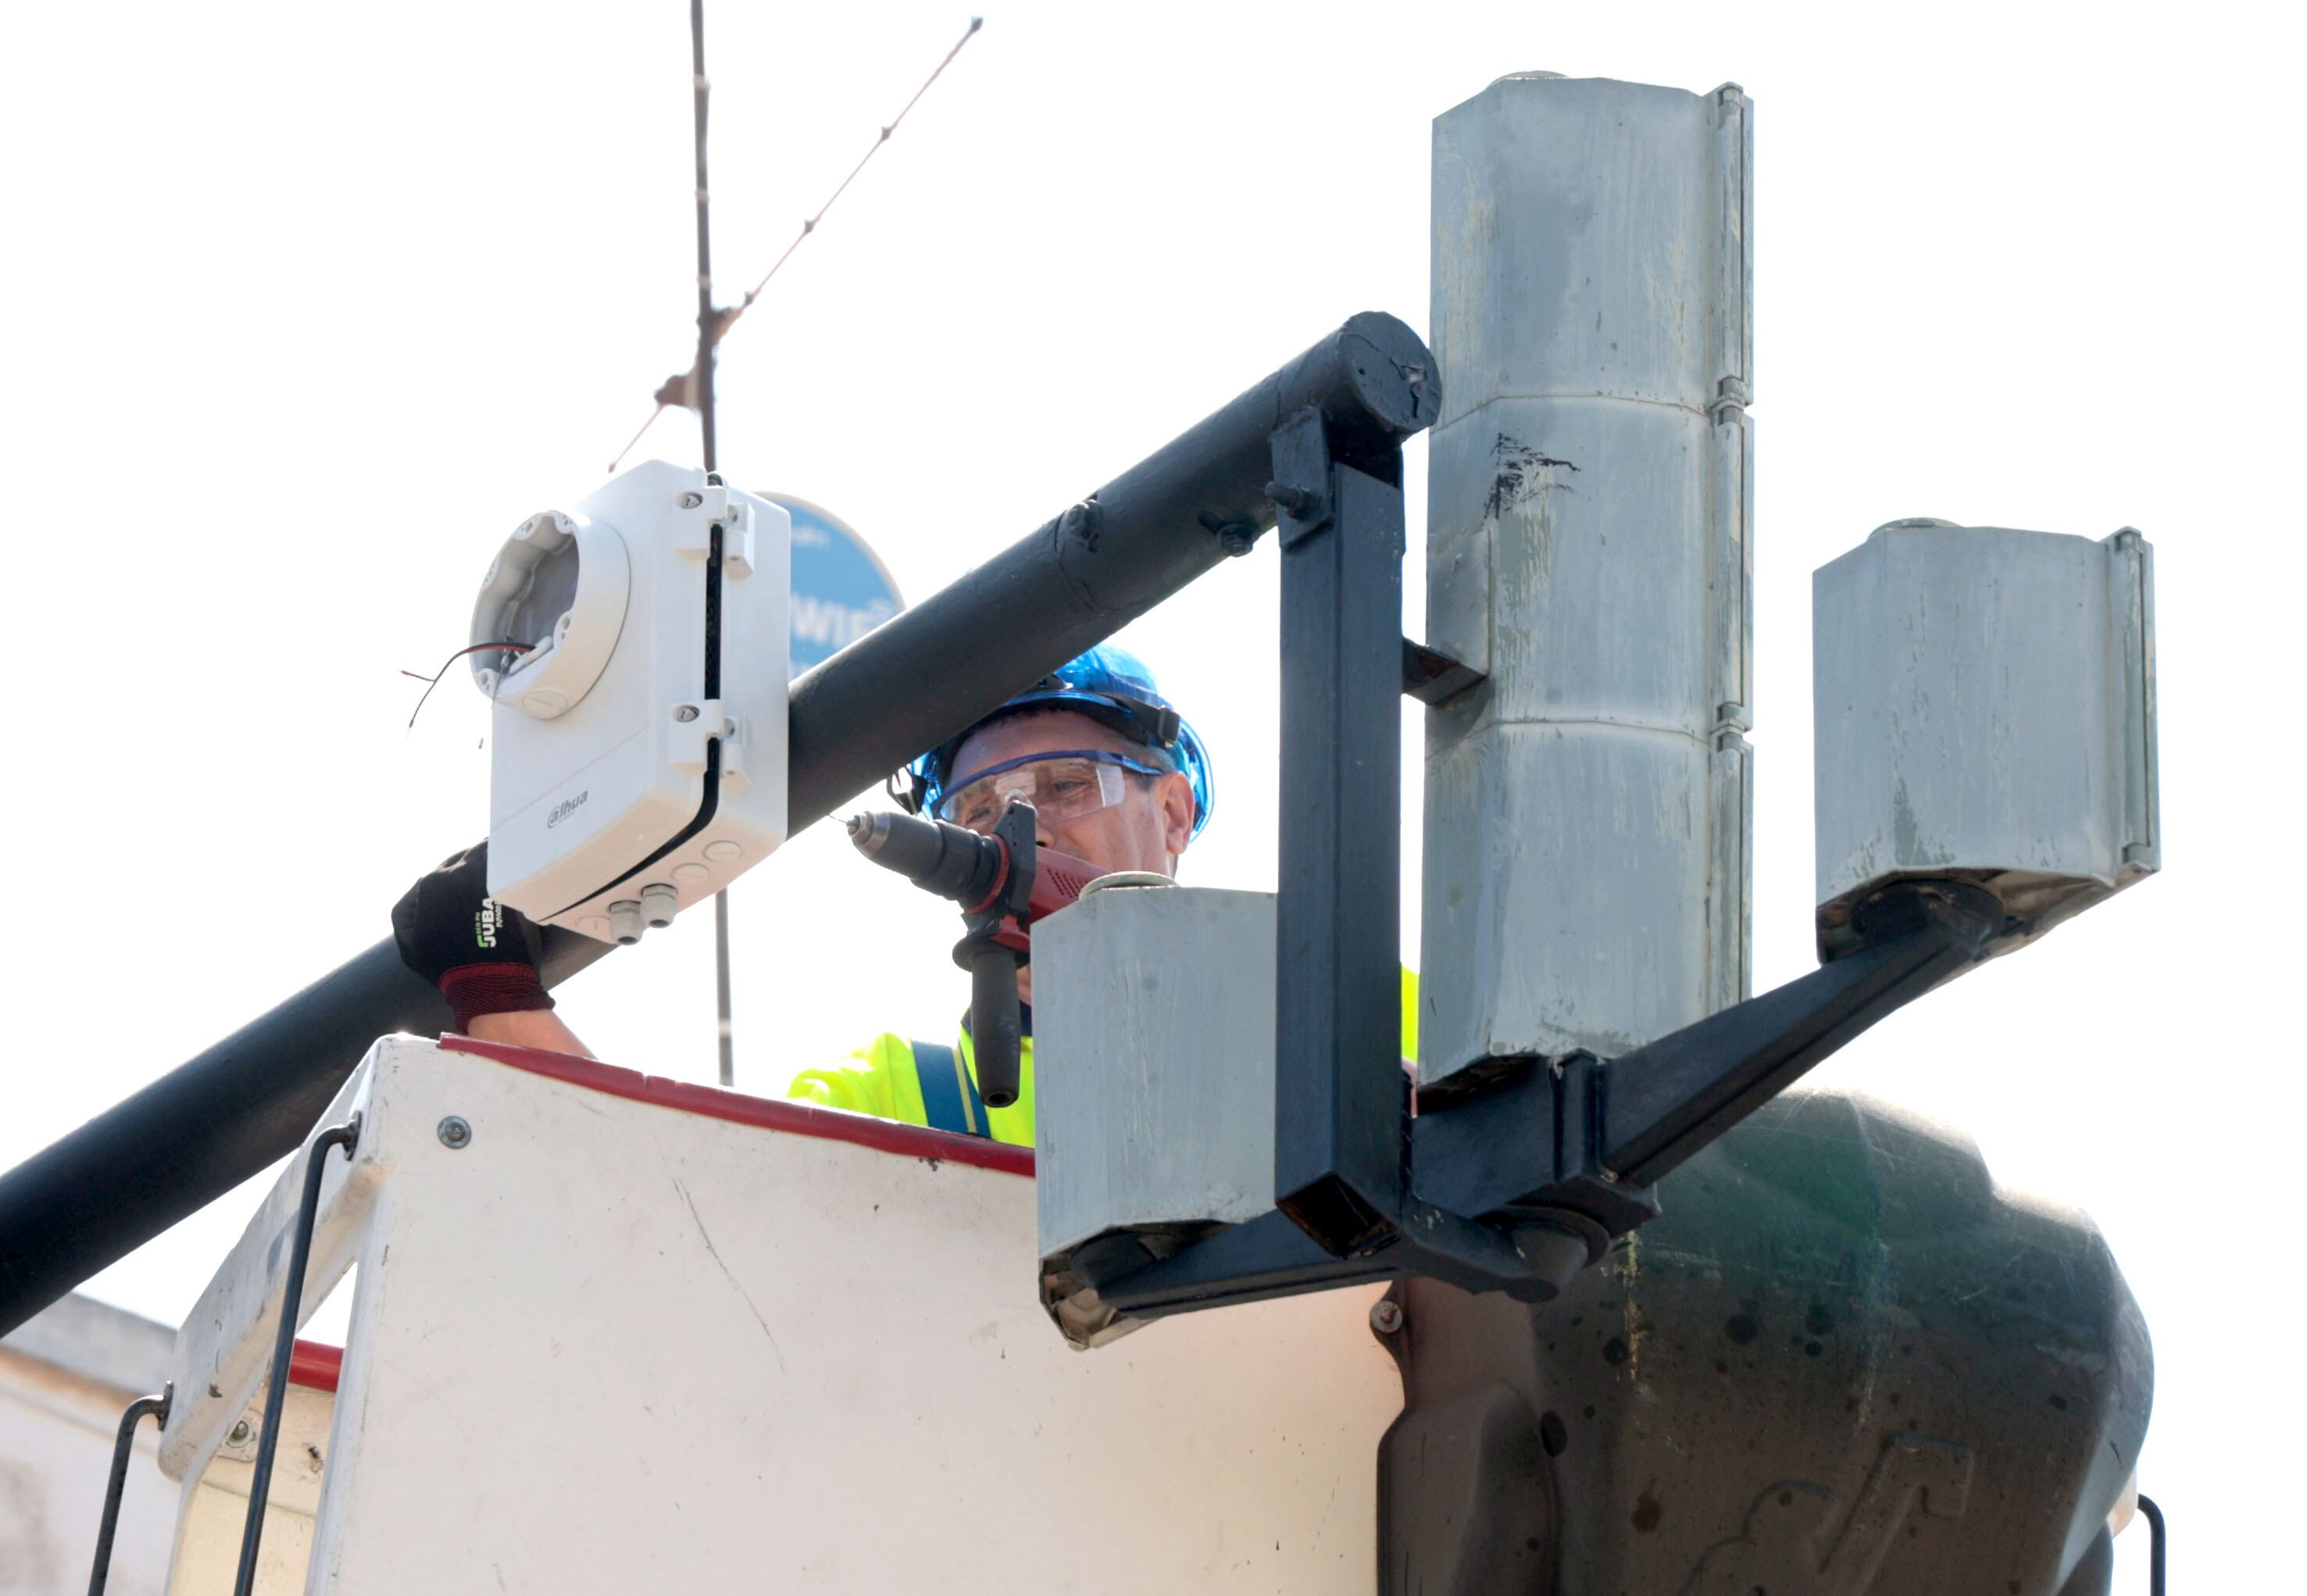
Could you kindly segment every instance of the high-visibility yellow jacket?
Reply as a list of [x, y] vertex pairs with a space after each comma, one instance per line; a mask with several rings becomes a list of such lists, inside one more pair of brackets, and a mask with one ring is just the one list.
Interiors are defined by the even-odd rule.
[[[851, 1057], [857, 1062], [836, 1068], [803, 1071], [792, 1081], [787, 1096], [914, 1125], [932, 1123], [925, 1106], [913, 1043], [886, 1032]], [[1033, 1145], [1034, 1085], [1033, 1038], [1022, 1038], [1018, 1098], [1007, 1109], [982, 1109], [993, 1140], [1024, 1146]], [[973, 1048], [965, 1027], [954, 1045], [952, 1057], [974, 1085], [976, 1076]], [[971, 1114], [981, 1110], [973, 1092], [963, 1094]]]
[[[927, 1125], [931, 1122], [925, 1107], [913, 1043], [886, 1032], [852, 1055], [853, 1063], [828, 1069], [805, 1070], [793, 1077], [787, 1096], [909, 1124]], [[1033, 1038], [1022, 1041], [1019, 1096], [1008, 1108], [984, 1110], [992, 1140], [1024, 1146], [1033, 1145], [1034, 1075]], [[1402, 974], [1401, 1051], [1405, 1060], [1416, 1058], [1418, 998], [1418, 976], [1405, 967]], [[976, 1077], [973, 1048], [965, 1027], [954, 1046], [954, 1058], [973, 1085]], [[973, 1093], [963, 1094], [972, 1101], [970, 1113], [977, 1111]]]

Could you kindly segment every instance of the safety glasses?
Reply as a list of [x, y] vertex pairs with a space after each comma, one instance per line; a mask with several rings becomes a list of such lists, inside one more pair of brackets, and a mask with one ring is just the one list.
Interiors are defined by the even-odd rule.
[[1078, 819], [1119, 802], [1126, 790], [1125, 771], [1151, 776], [1166, 774], [1162, 768], [1106, 751], [1083, 750], [1037, 753], [995, 765], [959, 783], [936, 805], [937, 817], [979, 833], [990, 833], [1013, 800], [1031, 803], [1040, 817], [1057, 823]]

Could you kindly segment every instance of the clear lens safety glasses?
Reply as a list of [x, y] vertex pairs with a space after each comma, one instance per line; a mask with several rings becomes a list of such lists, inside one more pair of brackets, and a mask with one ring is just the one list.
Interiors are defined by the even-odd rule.
[[1120, 802], [1126, 789], [1125, 772], [1163, 775], [1157, 768], [1105, 751], [1069, 751], [1035, 755], [999, 764], [961, 783], [937, 805], [937, 817], [982, 834], [991, 832], [1013, 800], [1031, 803], [1040, 817], [1057, 823], [1078, 819]]

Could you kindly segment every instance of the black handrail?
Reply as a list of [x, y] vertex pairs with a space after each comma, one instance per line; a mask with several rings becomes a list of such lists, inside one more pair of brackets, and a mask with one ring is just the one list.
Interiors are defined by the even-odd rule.
[[158, 1426], [165, 1429], [173, 1403], [173, 1382], [168, 1382], [160, 1395], [139, 1398], [127, 1407], [120, 1422], [99, 1524], [88, 1596], [102, 1596], [107, 1583], [113, 1547], [137, 1426], [147, 1414], [155, 1416]]
[[2149, 1557], [2150, 1596], [2165, 1596], [2166, 1523], [2163, 1509], [2151, 1498], [2140, 1493], [2136, 1499], [2138, 1509], [2147, 1518], [2150, 1530]]
[[252, 1477], [235, 1596], [252, 1596], [255, 1583], [260, 1545], [274, 1462], [284, 1416], [306, 1271], [329, 1149], [342, 1146], [349, 1161], [357, 1144], [361, 1117], [356, 1112], [347, 1122], [320, 1132], [311, 1144], [299, 1206], [283, 1285], [283, 1295], [259, 1444]]

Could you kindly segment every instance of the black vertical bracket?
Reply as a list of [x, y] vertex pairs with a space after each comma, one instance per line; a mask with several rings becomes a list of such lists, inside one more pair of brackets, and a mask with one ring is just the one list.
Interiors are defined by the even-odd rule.
[[1408, 1085], [1400, 1060], [1399, 837], [1402, 566], [1405, 539], [1399, 455], [1361, 461], [1384, 476], [1334, 461], [1322, 414], [1309, 408], [1288, 419], [1271, 440], [1281, 553], [1281, 810], [1277, 944], [1275, 1206], [1333, 1256], [1366, 1255], [1395, 1240], [1403, 1210]]

